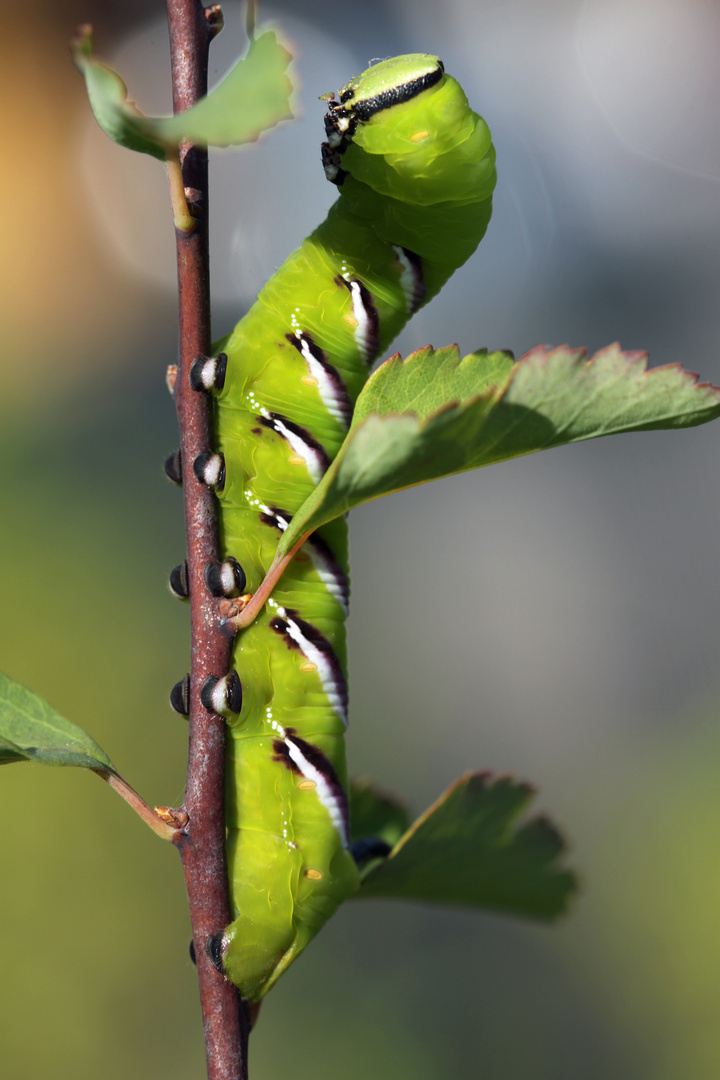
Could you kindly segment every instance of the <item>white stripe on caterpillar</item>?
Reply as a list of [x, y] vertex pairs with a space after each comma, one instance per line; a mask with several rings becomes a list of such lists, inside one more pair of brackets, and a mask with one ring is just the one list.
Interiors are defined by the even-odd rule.
[[283, 625], [275, 623], [273, 628], [280, 632], [285, 633], [306, 658], [317, 670], [324, 691], [331, 706], [346, 728], [348, 724], [348, 695], [346, 681], [340, 664], [329, 642], [313, 627], [296, 616], [294, 612], [288, 613], [285, 608], [278, 606], [276, 610]]
[[317, 346], [309, 335], [295, 328], [294, 335], [287, 335], [306, 361], [311, 376], [315, 379], [321, 399], [329, 413], [348, 431], [352, 417], [352, 404], [345, 385], [336, 368], [329, 363], [323, 351]]
[[344, 271], [340, 280], [346, 285], [350, 292], [353, 311], [353, 319], [355, 324], [354, 335], [355, 341], [362, 358], [369, 364], [374, 360], [378, 349], [378, 315], [369, 292], [358, 279], [350, 277], [348, 273]]
[[[348, 823], [347, 798], [330, 763], [317, 749], [288, 733], [284, 740], [290, 758], [305, 778], [315, 783], [318, 798], [329, 814], [332, 823], [340, 837], [344, 848], [348, 850], [350, 842]], [[309, 760], [311, 754], [315, 761]]]
[[406, 301], [407, 310], [409, 315], [413, 315], [424, 298], [426, 291], [422, 275], [422, 266], [420, 258], [413, 253], [402, 247], [393, 245], [393, 249], [401, 268], [400, 282]]
[[285, 439], [298, 459], [297, 464], [304, 463], [314, 484], [318, 484], [328, 467], [329, 461], [327, 455], [317, 443], [313, 444], [302, 437], [297, 429], [298, 425], [292, 424], [276, 414], [270, 412], [262, 406], [260, 410], [265, 424]]

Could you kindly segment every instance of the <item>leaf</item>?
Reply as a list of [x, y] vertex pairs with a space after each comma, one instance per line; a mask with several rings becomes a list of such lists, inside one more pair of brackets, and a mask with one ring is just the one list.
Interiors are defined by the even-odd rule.
[[97, 743], [78, 726], [62, 717], [44, 698], [0, 672], [0, 765], [18, 761], [33, 761], [43, 764], [73, 766], [103, 770], [118, 775], [111, 761]]
[[410, 823], [407, 809], [399, 800], [380, 791], [366, 780], [353, 780], [350, 785], [350, 808], [351, 842], [377, 837], [392, 845], [396, 843], [407, 829]]
[[551, 822], [542, 816], [518, 823], [534, 795], [532, 787], [508, 777], [494, 778], [486, 773], [469, 773], [458, 780], [417, 820], [395, 846], [387, 860], [370, 873], [361, 886], [360, 897], [367, 896], [461, 904], [543, 919], [554, 919], [563, 913], [578, 884], [573, 873], [557, 865], [566, 848], [563, 840]]
[[407, 413], [426, 418], [437, 412], [449, 403], [468, 402], [505, 384], [515, 364], [512, 353], [501, 351], [490, 353], [483, 349], [467, 356], [460, 362], [458, 347], [454, 345], [437, 350], [427, 346], [409, 355], [404, 362], [398, 353], [391, 357], [370, 376], [359, 397], [353, 416], [353, 429], [374, 412], [379, 415]]
[[79, 28], [77, 38], [70, 44], [74, 63], [84, 77], [90, 105], [99, 124], [109, 137], [121, 146], [139, 152], [149, 154], [164, 161], [166, 157], [166, 150], [159, 141], [147, 132], [143, 125], [144, 118], [127, 96], [127, 88], [120, 75], [107, 65], [93, 57], [92, 26], [86, 25]]
[[226, 147], [255, 141], [262, 132], [291, 117], [290, 100], [293, 89], [287, 70], [291, 57], [272, 30], [261, 31], [250, 43], [246, 55], [239, 60], [217, 87], [191, 109], [167, 118], [145, 117], [128, 98], [126, 85], [117, 72], [93, 56], [92, 27], [80, 27], [72, 48], [74, 62], [85, 78], [90, 104], [101, 127], [114, 141], [127, 148], [152, 155], [163, 160], [184, 138], [201, 145]]
[[606, 347], [587, 361], [585, 349], [536, 347], [513, 364], [510, 354], [479, 351], [460, 360], [457, 345], [435, 350], [429, 346], [412, 354], [404, 361], [396, 354], [377, 369], [359, 396], [351, 430], [321, 482], [293, 517], [278, 546], [277, 559], [285, 555], [301, 537], [366, 501], [430, 480], [572, 442], [621, 432], [684, 427], [703, 423], [720, 416], [720, 389], [697, 382], [697, 377], [676, 364], [647, 371], [647, 355], [637, 351], [624, 353], [617, 344]]
[[284, 120], [293, 118], [289, 102], [294, 89], [286, 72], [292, 56], [279, 41], [274, 31], [266, 30], [251, 40], [246, 56], [240, 59], [217, 87], [190, 110], [167, 119], [154, 121], [164, 139], [176, 143], [185, 138], [197, 143], [219, 147], [240, 145], [257, 140], [260, 134]]

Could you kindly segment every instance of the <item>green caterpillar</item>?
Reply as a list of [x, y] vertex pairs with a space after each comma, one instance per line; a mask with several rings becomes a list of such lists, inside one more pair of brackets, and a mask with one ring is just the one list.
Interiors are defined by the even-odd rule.
[[[336, 455], [349, 428], [354, 403], [374, 361], [420, 306], [430, 300], [477, 246], [488, 225], [496, 176], [490, 132], [437, 57], [416, 53], [378, 63], [348, 83], [329, 104], [323, 158], [326, 174], [341, 192], [326, 219], [262, 289], [256, 303], [224, 343], [224, 356], [194, 363], [192, 385], [216, 395], [216, 450], [195, 459], [195, 475], [217, 491], [224, 563], [207, 569], [206, 580], [214, 595], [231, 597], [258, 589], [273, 558], [280, 535]], [[235, 921], [212, 942], [215, 962], [250, 1001], [259, 1000], [342, 902], [359, 888], [358, 868], [350, 846], [344, 737], [348, 703], [345, 631], [349, 590], [346, 521], [338, 520], [317, 531], [296, 555], [259, 617], [235, 639], [232, 671], [223, 679], [205, 681], [202, 703], [228, 721], [227, 802], [228, 864]]]

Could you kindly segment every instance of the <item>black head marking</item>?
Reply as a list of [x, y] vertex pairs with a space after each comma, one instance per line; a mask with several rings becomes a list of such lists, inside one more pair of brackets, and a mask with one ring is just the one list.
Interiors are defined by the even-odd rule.
[[173, 709], [181, 715], [187, 716], [189, 712], [190, 680], [189, 674], [187, 674], [180, 681], [173, 686], [170, 692], [170, 703]]
[[321, 156], [323, 168], [327, 179], [341, 187], [348, 173], [340, 167], [341, 159], [341, 154], [337, 149], [333, 149], [328, 143], [321, 143]]
[[[444, 73], [444, 66], [440, 60], [433, 70], [422, 75], [401, 85], [393, 87], [373, 97], [353, 103], [349, 108], [354, 118], [360, 121], [366, 121], [379, 112], [396, 105], [410, 100], [442, 80]], [[340, 97], [342, 104], [352, 96], [352, 92], [347, 96]]]
[[182, 600], [187, 600], [189, 596], [188, 564], [186, 560], [171, 571], [169, 578], [169, 586], [172, 593], [178, 598]]

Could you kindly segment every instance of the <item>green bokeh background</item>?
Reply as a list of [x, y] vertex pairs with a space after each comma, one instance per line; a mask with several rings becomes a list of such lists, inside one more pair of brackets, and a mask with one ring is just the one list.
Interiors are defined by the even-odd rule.
[[[541, 807], [567, 828], [585, 889], [569, 920], [554, 929], [474, 913], [377, 902], [347, 903], [269, 997], [250, 1045], [252, 1078], [556, 1080], [714, 1080], [720, 1073], [720, 748], [717, 719], [717, 435], [714, 425], [700, 431], [630, 437], [544, 455], [404, 494], [353, 513], [353, 617], [351, 621], [352, 767], [407, 796], [419, 812], [465, 769], [490, 767], [539, 782]], [[167, 573], [184, 555], [180, 495], [162, 474], [162, 461], [177, 445], [174, 415], [162, 378], [175, 357], [174, 301], [121, 267], [91, 215], [78, 164], [85, 112], [80, 81], [65, 56], [74, 24], [94, 18], [102, 55], [150, 8], [146, 2], [113, 7], [98, 0], [43, 0], [30, 35], [18, 36], [16, 7], [0, 8], [4, 100], [25, 94], [25, 112], [7, 116], [21, 181], [13, 185], [0, 261], [3, 337], [0, 445], [0, 666], [88, 730], [148, 802], [175, 805], [182, 801], [187, 727], [166, 704], [169, 688], [188, 669], [187, 611], [165, 588]], [[0, 879], [0, 1074], [4, 1080], [203, 1077], [204, 1053], [180, 862], [95, 776], [82, 772], [15, 764], [0, 771], [3, 870]], [[441, 297], [410, 344], [452, 341], [464, 309], [485, 331], [457, 329], [462, 347], [527, 347], [541, 340], [652, 346], [655, 364], [681, 359], [717, 384], [717, 298], [720, 280], [710, 218], [628, 259], [613, 238], [573, 219], [572, 199], [559, 187], [555, 247], [521, 277], [508, 212], [519, 161], [501, 117], [492, 123], [503, 167], [486, 257]], [[302, 75], [308, 83], [323, 61], [306, 42], [321, 32], [361, 58], [432, 46], [467, 83], [466, 43], [486, 62], [484, 17], [496, 10], [456, 0], [442, 7], [419, 1], [353, 4], [307, 3]], [[514, 53], [497, 26], [573, 27], [579, 6], [513, 0], [505, 24], [493, 15], [495, 61], [512, 70]], [[636, 175], [631, 155], [616, 159], [618, 192]], [[676, 204], [688, 215], [699, 188], [685, 176]], [[513, 90], [507, 82], [482, 107], [490, 119]], [[701, 8], [684, 4], [681, 25], [704, 26]], [[557, 109], [558, 147], [573, 140], [565, 112]], [[116, 208], [131, 230], [134, 209], [120, 195]], [[238, 313], [217, 311], [219, 333]]]

